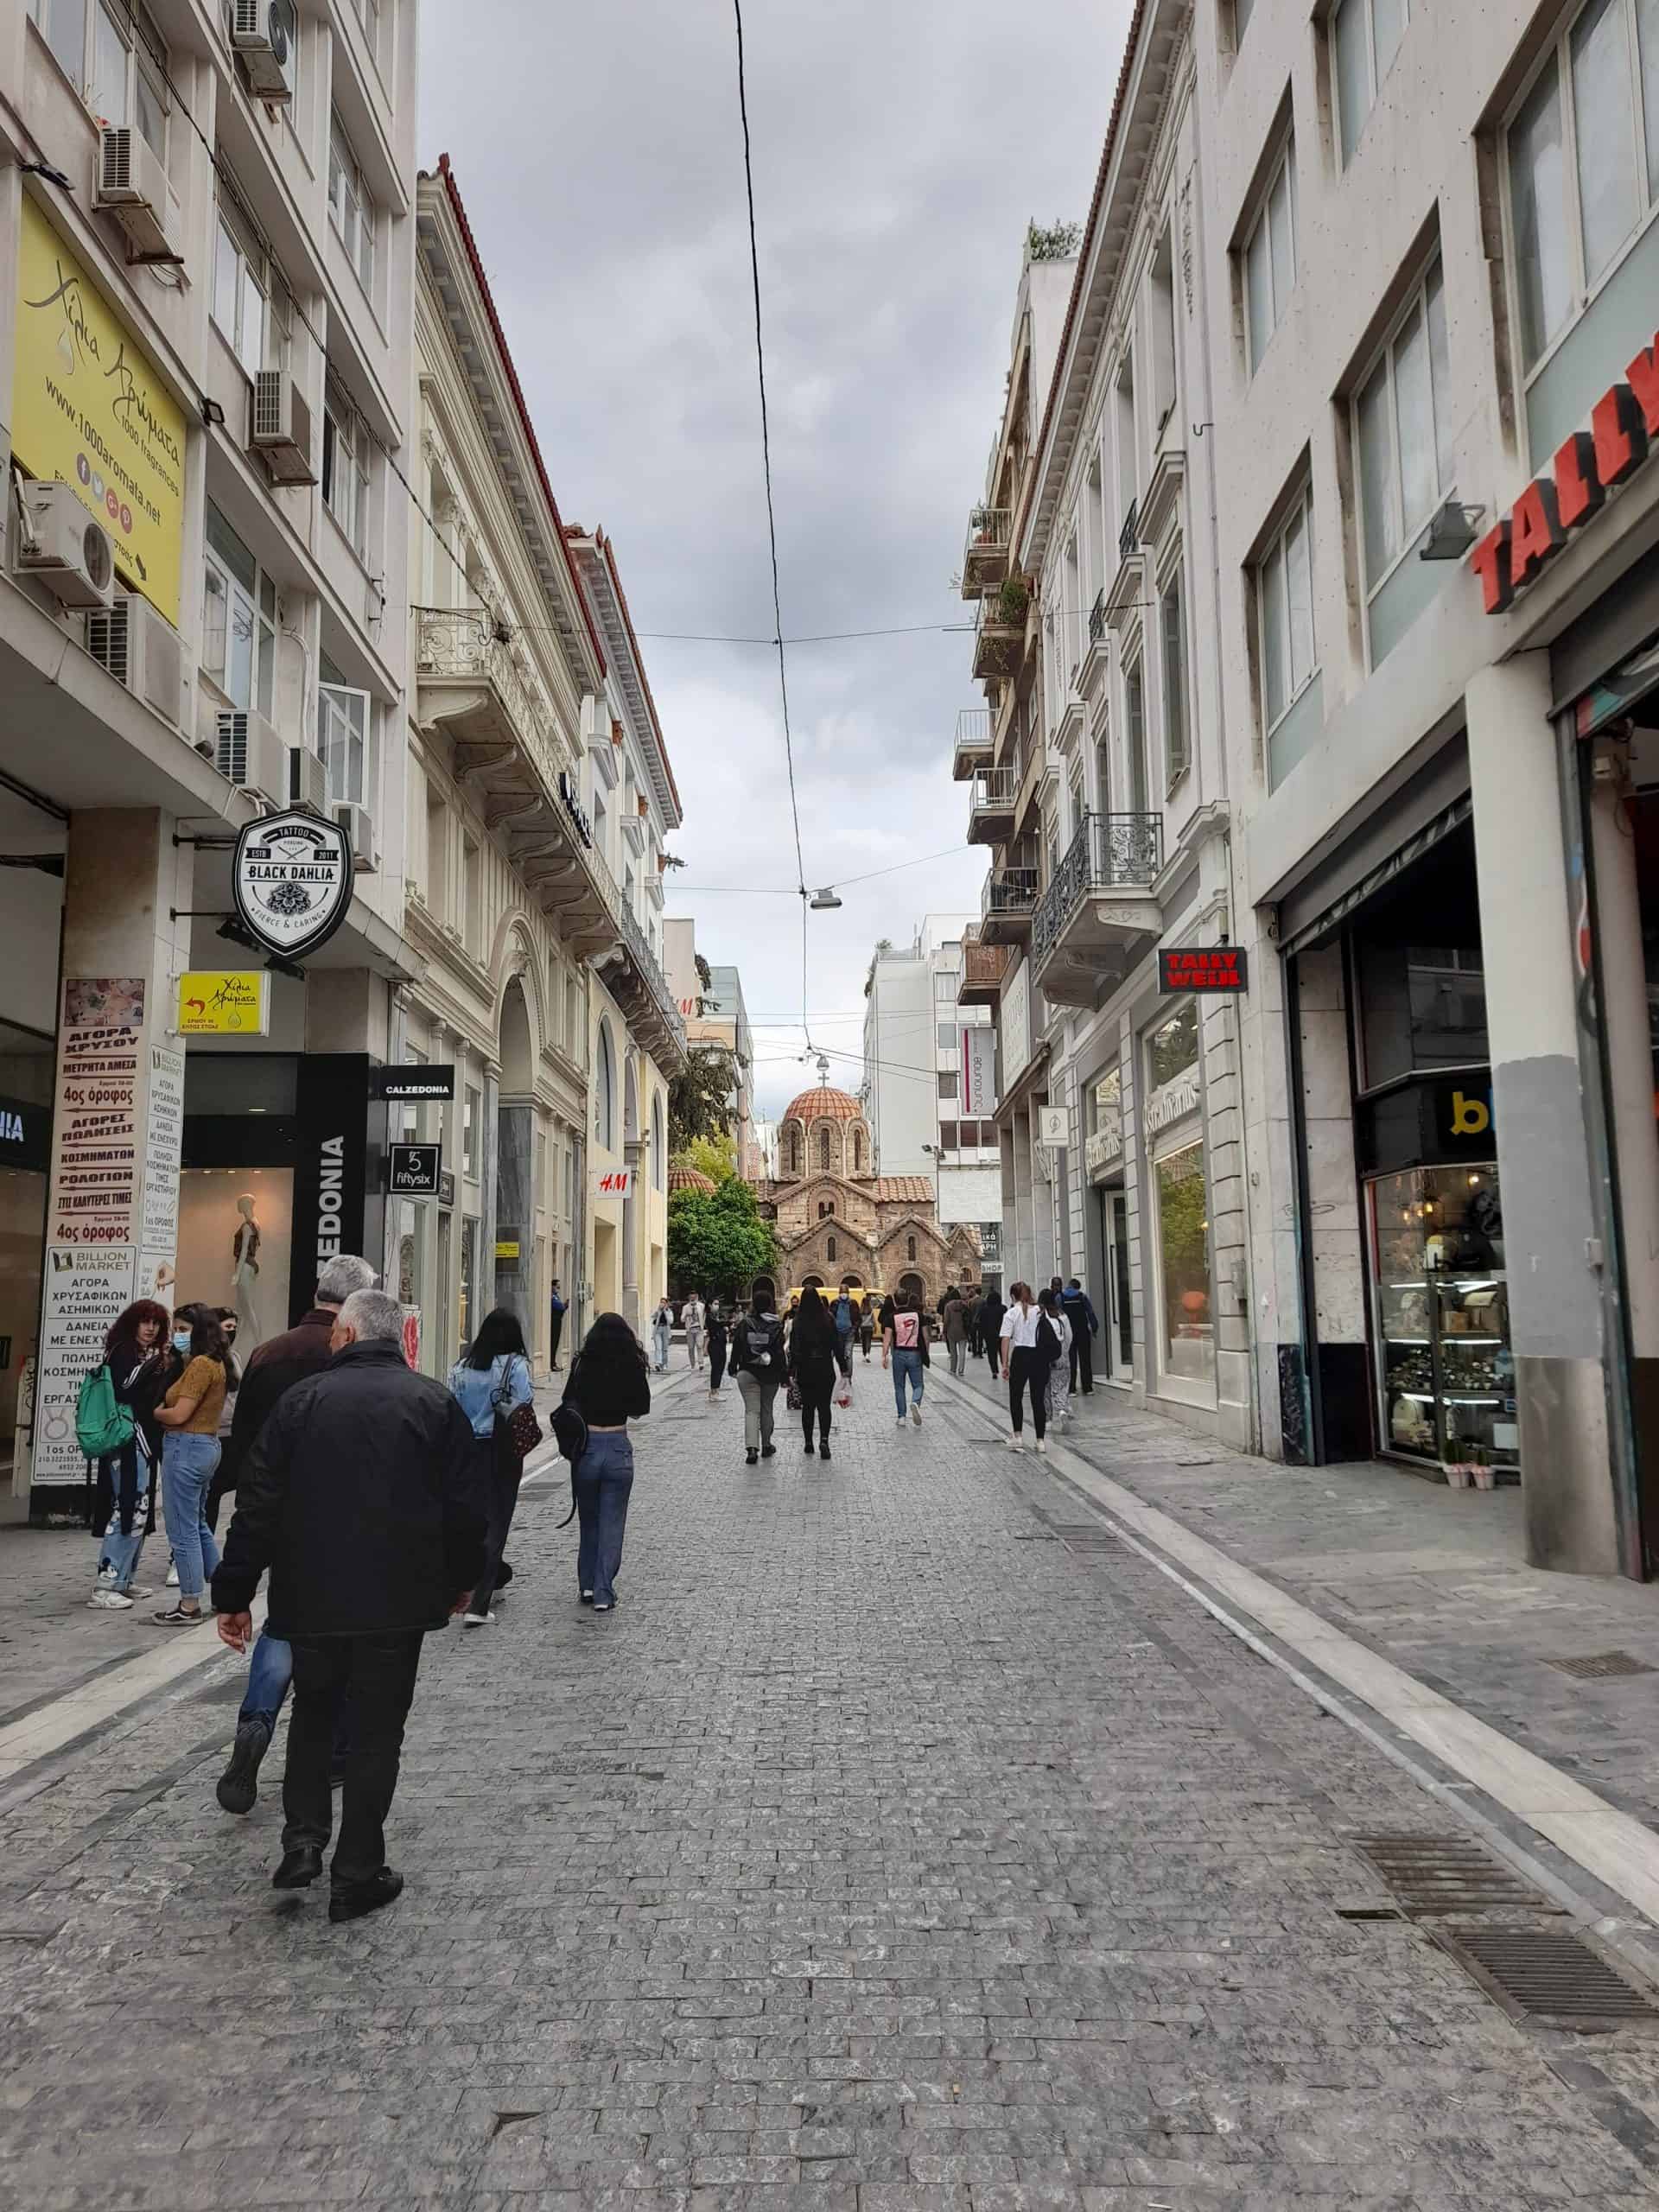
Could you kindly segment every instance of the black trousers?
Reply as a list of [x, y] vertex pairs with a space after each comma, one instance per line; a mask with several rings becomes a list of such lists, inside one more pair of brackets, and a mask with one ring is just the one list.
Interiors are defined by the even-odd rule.
[[348, 1698], [351, 1705], [351, 1740], [346, 1750], [340, 1835], [331, 1869], [335, 1888], [371, 1879], [385, 1865], [385, 1824], [398, 1779], [404, 1731], [416, 1686], [424, 1630], [293, 1639], [293, 1701], [283, 1787], [283, 1848], [327, 1847], [334, 1827], [330, 1773], [335, 1755], [335, 1733]]
[[497, 1582], [523, 1477], [523, 1463], [513, 1446], [505, 1423], [498, 1419], [492, 1437], [474, 1440], [474, 1475], [477, 1494], [485, 1510], [486, 1525], [485, 1567], [474, 1587], [470, 1612], [486, 1614]]
[[728, 1339], [725, 1333], [715, 1334], [710, 1332], [708, 1342], [710, 1394], [718, 1391], [726, 1370]]
[[1092, 1340], [1085, 1320], [1079, 1319], [1074, 1323], [1069, 1354], [1069, 1388], [1074, 1395], [1080, 1388], [1084, 1394], [1090, 1394], [1093, 1388]]
[[1048, 1365], [1035, 1348], [1011, 1347], [1009, 1367], [1009, 1402], [1011, 1421], [1015, 1434], [1022, 1429], [1022, 1395], [1029, 1393], [1034, 1434], [1041, 1441], [1046, 1433]]
[[810, 1447], [814, 1440], [814, 1425], [816, 1417], [819, 1439], [827, 1443], [830, 1433], [831, 1406], [837, 1371], [836, 1361], [832, 1357], [822, 1363], [814, 1362], [797, 1369], [797, 1380], [802, 1400], [802, 1419], [804, 1440]]
[[1000, 1365], [1001, 1341], [999, 1336], [988, 1335], [984, 1338], [983, 1344], [984, 1355], [995, 1375], [998, 1372]]
[[551, 1312], [550, 1321], [550, 1366], [556, 1364], [564, 1318], [563, 1312]]

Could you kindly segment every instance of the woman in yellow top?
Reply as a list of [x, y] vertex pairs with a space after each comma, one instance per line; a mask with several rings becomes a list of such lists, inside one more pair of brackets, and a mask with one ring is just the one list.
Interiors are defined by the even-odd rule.
[[181, 1306], [174, 1315], [172, 1347], [185, 1363], [155, 1415], [162, 1430], [162, 1496], [167, 1532], [180, 1580], [177, 1604], [151, 1617], [157, 1625], [191, 1625], [203, 1618], [202, 1592], [219, 1559], [219, 1549], [205, 1515], [207, 1493], [220, 1457], [219, 1427], [228, 1382], [230, 1356], [215, 1309], [200, 1303]]

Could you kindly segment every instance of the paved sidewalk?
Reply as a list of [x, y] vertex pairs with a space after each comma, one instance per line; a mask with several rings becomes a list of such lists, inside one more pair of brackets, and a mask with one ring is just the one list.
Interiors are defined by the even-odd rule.
[[[1455, 1491], [1382, 1462], [1300, 1470], [1227, 1450], [1166, 1416], [1137, 1410], [1118, 1393], [1098, 1384], [1090, 1397], [1077, 1396], [1064, 1443], [1103, 1472], [1294, 1596], [1336, 1626], [1643, 1821], [1659, 1823], [1659, 1586], [1544, 1573], [1522, 1566], [1520, 1490]], [[1641, 1671], [1584, 1677], [1554, 1662], [1602, 1658], [1622, 1654]], [[969, 1363], [969, 1387], [1006, 1414], [1006, 1395], [982, 1361]]]
[[531, 1493], [512, 1545], [519, 1569], [498, 1627], [429, 1639], [391, 1834], [410, 1888], [386, 1915], [331, 1930], [319, 1899], [270, 1891], [279, 1824], [270, 1787], [245, 1822], [219, 1815], [211, 1796], [241, 1669], [216, 1656], [189, 1690], [135, 1711], [10, 1818], [0, 1913], [0, 2172], [30, 2212], [238, 2212], [249, 2204], [568, 2212], [1505, 2212], [1654, 2207], [1659, 2097], [1653, 2040], [1627, 2031], [1589, 2043], [1517, 2027], [1412, 1923], [1344, 1919], [1386, 1902], [1350, 1837], [1444, 1828], [1446, 1809], [1248, 1651], [1145, 1560], [1109, 1545], [1047, 1469], [975, 1440], [978, 1421], [931, 1388], [924, 1427], [897, 1429], [877, 1374], [865, 1375], [827, 1466], [780, 1421], [777, 1458], [745, 1468], [737, 1402], [674, 1389], [637, 1433], [639, 1477], [616, 1614], [579, 1609], [558, 1483]]

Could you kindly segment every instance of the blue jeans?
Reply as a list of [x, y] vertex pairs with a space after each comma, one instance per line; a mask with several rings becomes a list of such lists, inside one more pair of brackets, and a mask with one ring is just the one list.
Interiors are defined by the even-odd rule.
[[167, 1533], [179, 1575], [180, 1604], [200, 1601], [205, 1583], [219, 1563], [220, 1550], [206, 1518], [206, 1497], [221, 1453], [218, 1437], [171, 1430], [164, 1435], [162, 1452], [162, 1497]]
[[620, 1564], [625, 1528], [634, 1471], [632, 1444], [626, 1432], [589, 1434], [588, 1446], [575, 1471], [574, 1484], [580, 1528], [578, 1561], [579, 1592], [592, 1593], [596, 1605], [609, 1605], [614, 1601], [614, 1580]]
[[904, 1419], [906, 1409], [906, 1376], [910, 1379], [914, 1403], [919, 1407], [923, 1397], [925, 1383], [925, 1371], [920, 1351], [915, 1349], [901, 1349], [895, 1347], [891, 1355], [893, 1377], [899, 1418]]
[[124, 1535], [121, 1529], [118, 1479], [116, 1502], [106, 1529], [99, 1542], [99, 1576], [107, 1571], [118, 1592], [127, 1593], [136, 1577], [145, 1539], [150, 1478], [149, 1465], [141, 1450], [137, 1456], [137, 1488], [131, 1532]]
[[281, 1707], [289, 1689], [293, 1674], [292, 1646], [286, 1641], [263, 1630], [253, 1646], [246, 1691], [237, 1719], [238, 1726], [256, 1719], [264, 1722], [268, 1734], [273, 1732]]

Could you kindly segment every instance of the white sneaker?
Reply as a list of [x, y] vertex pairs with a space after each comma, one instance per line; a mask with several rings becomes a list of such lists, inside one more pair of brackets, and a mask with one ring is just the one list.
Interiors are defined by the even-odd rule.
[[905, 1417], [901, 1413], [897, 1419], [897, 1426], [902, 1429], [905, 1425]]
[[170, 1562], [164, 1586], [168, 1588], [176, 1588], [180, 1586], [179, 1575], [176, 1564]]
[[468, 1612], [464, 1617], [464, 1625], [480, 1625], [493, 1624], [496, 1622], [497, 1615], [493, 1611], [484, 1614]]
[[100, 1584], [87, 1602], [89, 1609], [119, 1611], [130, 1610], [135, 1603], [133, 1599], [120, 1592], [112, 1586]]
[[1047, 1451], [1046, 1438], [1039, 1438], [1034, 1440], [1033, 1448], [1038, 1454], [1046, 1456]]
[[910, 1408], [910, 1419], [913, 1426], [918, 1427], [922, 1425], [923, 1418], [921, 1408], [919, 1405], [912, 1403]]
[[1022, 1452], [1027, 1448], [1022, 1433], [1014, 1433], [1007, 1439], [1007, 1449], [1017, 1452]]

